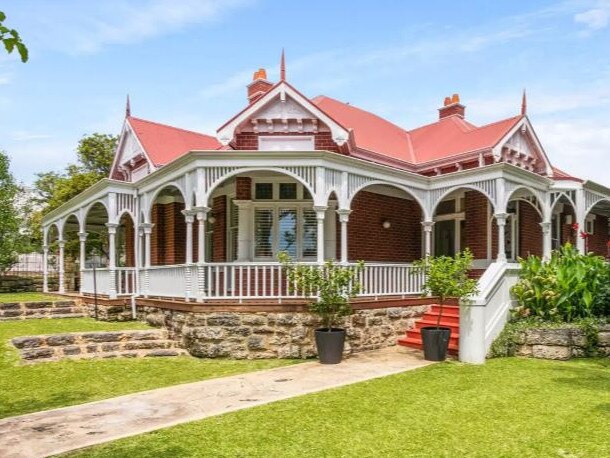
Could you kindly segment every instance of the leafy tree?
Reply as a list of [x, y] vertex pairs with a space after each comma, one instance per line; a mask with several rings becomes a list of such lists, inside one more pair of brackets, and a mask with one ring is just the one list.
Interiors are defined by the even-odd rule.
[[321, 317], [327, 330], [331, 332], [339, 318], [350, 315], [353, 311], [349, 300], [359, 294], [361, 286], [357, 281], [358, 275], [364, 267], [364, 262], [360, 262], [354, 267], [347, 267], [339, 265], [330, 260], [321, 266], [301, 265], [295, 264], [286, 252], [278, 253], [278, 259], [285, 268], [291, 290], [295, 289], [307, 297], [317, 297], [310, 304], [310, 311]]
[[447, 298], [456, 298], [462, 301], [478, 292], [478, 284], [476, 280], [469, 278], [468, 273], [473, 261], [473, 256], [470, 250], [467, 249], [462, 252], [456, 253], [454, 257], [445, 256], [431, 257], [423, 259], [415, 263], [416, 267], [424, 273], [425, 279], [422, 291], [426, 294], [430, 294], [439, 298], [440, 311], [438, 317], [436, 327], [439, 328], [445, 302]]
[[6, 21], [6, 16], [4, 12], [0, 11], [0, 41], [2, 41], [7, 52], [10, 54], [16, 49], [20, 56], [22, 62], [27, 62], [28, 58], [28, 50], [21, 38], [19, 34], [16, 30], [7, 28], [4, 24], [5, 19]]
[[[100, 180], [100, 179], [108, 177], [118, 142], [118, 136], [96, 133], [80, 138], [76, 151], [78, 162], [67, 166], [65, 170], [60, 173], [52, 171], [39, 173], [34, 185], [37, 196], [35, 197], [33, 202], [40, 210], [32, 212], [28, 218], [27, 233], [31, 246], [38, 248], [42, 246], [41, 223], [42, 217], [49, 212], [57, 208]], [[66, 254], [70, 256], [72, 251], [67, 245]]]
[[17, 256], [21, 239], [19, 231], [19, 219], [14, 204], [14, 200], [19, 190], [9, 170], [10, 162], [9, 158], [4, 152], [0, 151], [0, 274], [11, 268], [17, 261]]

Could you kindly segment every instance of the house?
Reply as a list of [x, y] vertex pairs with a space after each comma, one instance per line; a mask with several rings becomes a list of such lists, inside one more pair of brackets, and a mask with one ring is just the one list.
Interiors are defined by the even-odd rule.
[[582, 251], [608, 254], [610, 202], [610, 188], [572, 176], [553, 166], [528, 117], [525, 93], [518, 115], [477, 127], [467, 119], [466, 108], [457, 94], [444, 99], [435, 122], [408, 130], [354, 106], [323, 95], [309, 99], [287, 81], [283, 55], [279, 82], [269, 82], [264, 69], [257, 70], [247, 88], [247, 104], [212, 135], [189, 131], [132, 116], [129, 102], [111, 175], [45, 216], [43, 223], [45, 257], [51, 247], [57, 247], [60, 269], [59, 292], [64, 292], [63, 270], [64, 246], [69, 237], [80, 240], [81, 293], [92, 294], [94, 287], [90, 240], [94, 236], [105, 245], [104, 264], [96, 269], [95, 291], [112, 300], [125, 294], [197, 304], [243, 304], [253, 300], [275, 303], [294, 299], [275, 255], [284, 250], [299, 262], [316, 264], [332, 258], [346, 265], [362, 259], [366, 264], [361, 276], [362, 298], [407, 297], [420, 293], [422, 279], [410, 263], [428, 255], [452, 255], [468, 246], [476, 258], [473, 268], [477, 275], [513, 263], [518, 257], [533, 254], [549, 257], [552, 249], [570, 240]]

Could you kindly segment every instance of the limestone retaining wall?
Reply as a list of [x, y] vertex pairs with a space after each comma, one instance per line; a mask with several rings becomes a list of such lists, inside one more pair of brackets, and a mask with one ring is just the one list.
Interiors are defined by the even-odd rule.
[[[319, 318], [307, 312], [258, 312], [254, 313], [242, 312], [186, 312], [162, 309], [157, 307], [138, 307], [138, 318], [152, 325], [167, 328], [170, 338], [174, 339], [194, 356], [211, 358], [226, 357], [241, 359], [274, 358], [304, 358], [316, 356], [314, 330], [322, 326]], [[428, 310], [429, 304], [405, 307], [390, 307], [374, 309], [358, 310], [351, 316], [344, 319], [341, 325], [347, 332], [346, 353], [368, 350], [396, 345], [397, 339], [403, 336], [407, 330], [413, 328], [416, 320]]]
[[17, 302], [13, 303], [0, 303], [0, 321], [43, 318], [70, 318], [83, 317], [87, 316], [85, 308], [75, 301], [71, 300], [62, 300], [58, 301]]
[[19, 351], [22, 359], [29, 362], [36, 362], [55, 361], [67, 358], [104, 358], [127, 357], [162, 356], [175, 356], [186, 353], [176, 346], [176, 342], [168, 338], [168, 331], [156, 329], [152, 330], [108, 331], [26, 336], [13, 338], [11, 342]]
[[[573, 327], [566, 327], [564, 328], [542, 329], [528, 329], [519, 334], [514, 340], [516, 347], [516, 355], [545, 359], [566, 360], [575, 357], [586, 356], [587, 339], [584, 333], [581, 329]], [[606, 356], [610, 356], [610, 324], [600, 326], [597, 335], [597, 351], [599, 355]]]

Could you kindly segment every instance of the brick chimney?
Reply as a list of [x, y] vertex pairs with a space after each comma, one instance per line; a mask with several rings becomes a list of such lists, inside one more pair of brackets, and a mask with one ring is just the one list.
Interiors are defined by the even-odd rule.
[[453, 94], [453, 97], [445, 97], [444, 102], [444, 106], [439, 109], [439, 119], [443, 119], [449, 116], [456, 115], [462, 118], [466, 117], [465, 116], [465, 106], [460, 103], [460, 98], [458, 94]]
[[247, 87], [247, 94], [250, 105], [257, 100], [270, 90], [274, 85], [267, 80], [266, 69], [261, 68], [253, 73], [253, 80]]

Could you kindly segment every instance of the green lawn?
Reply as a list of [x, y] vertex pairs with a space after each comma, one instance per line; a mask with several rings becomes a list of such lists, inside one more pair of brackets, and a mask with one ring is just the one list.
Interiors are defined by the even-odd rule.
[[294, 457], [298, 456], [323, 457], [355, 456], [482, 457], [610, 457], [610, 360], [593, 359], [558, 362], [530, 359], [502, 358], [488, 361], [484, 366], [470, 366], [457, 363], [444, 363], [401, 374], [195, 422], [79, 451], [74, 455], [92, 457], [180, 457], [203, 456]]
[[187, 356], [156, 358], [67, 361], [29, 365], [19, 365], [18, 354], [8, 341], [14, 336], [104, 330], [148, 329], [148, 325], [138, 322], [128, 322], [118, 323], [98, 322], [88, 318], [72, 318], [68, 319], [43, 319], [0, 322], [0, 418], [42, 410], [87, 402], [155, 388], [291, 364], [295, 361], [283, 360], [238, 361], [230, 360], [205, 360]]
[[61, 297], [42, 293], [32, 292], [25, 292], [23, 293], [0, 293], [0, 303], [28, 302], [51, 301], [68, 300]]

